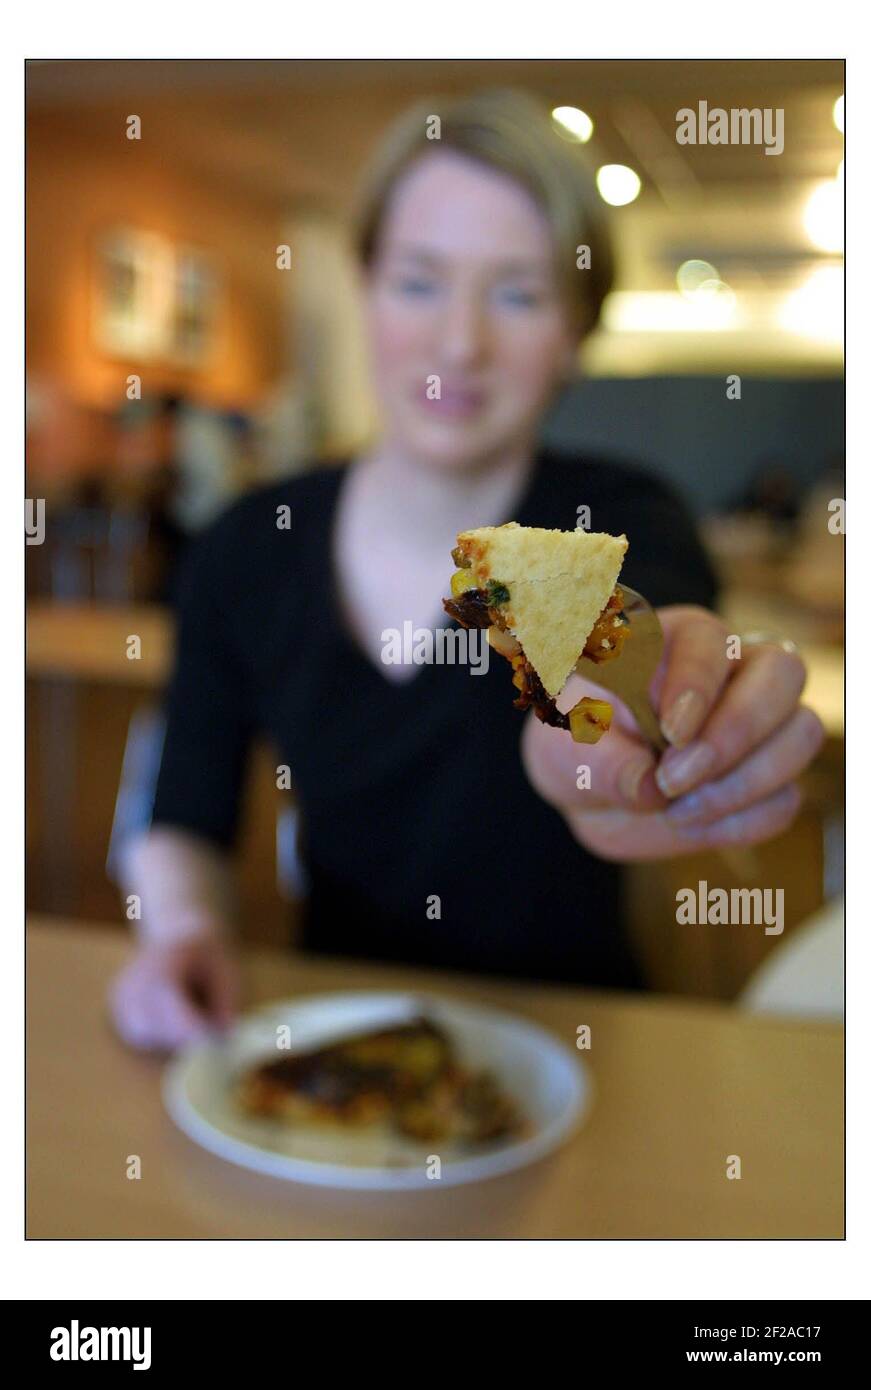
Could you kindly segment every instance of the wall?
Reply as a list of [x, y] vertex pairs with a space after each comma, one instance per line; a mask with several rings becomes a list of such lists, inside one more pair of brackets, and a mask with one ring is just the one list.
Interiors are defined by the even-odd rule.
[[[288, 366], [275, 248], [281, 238], [278, 198], [239, 196], [238, 191], [183, 171], [164, 138], [148, 143], [146, 121], [143, 142], [127, 141], [121, 109], [98, 120], [74, 111], [31, 114], [28, 124], [27, 175], [27, 362], [29, 374], [62, 387], [81, 408], [109, 409], [122, 402], [127, 372], [143, 371], [143, 390], [180, 392], [217, 406], [247, 408], [255, 404]], [[213, 350], [209, 363], [194, 370], [164, 364], [112, 360], [96, 349], [91, 328], [95, 249], [101, 235], [119, 224], [154, 232], [209, 252], [220, 279]]]
[[670, 480], [700, 515], [738, 502], [758, 467], [776, 462], [792, 472], [803, 490], [830, 467], [843, 466], [845, 443], [844, 383], [836, 379], [766, 379], [743, 376], [741, 400], [727, 400], [725, 377], [679, 376], [629, 380], [587, 379], [566, 390], [544, 423], [542, 435], [551, 445], [571, 451], [615, 457], [647, 467]]
[[321, 452], [328, 457], [342, 457], [361, 447], [378, 429], [377, 409], [370, 381], [361, 295], [362, 290], [346, 232], [340, 220], [326, 213], [300, 210], [286, 220], [283, 238], [293, 249], [295, 280], [287, 276], [288, 318], [295, 336], [295, 359], [300, 377], [315, 417]]

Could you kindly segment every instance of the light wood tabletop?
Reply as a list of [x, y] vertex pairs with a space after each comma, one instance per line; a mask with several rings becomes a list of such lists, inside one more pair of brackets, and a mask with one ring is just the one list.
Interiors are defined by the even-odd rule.
[[[171, 667], [173, 652], [173, 620], [169, 610], [157, 604], [137, 605], [39, 600], [27, 605], [27, 671], [30, 676], [75, 678], [79, 680], [158, 688], [165, 682]], [[140, 638], [138, 649], [129, 639]]]
[[[281, 1182], [233, 1166], [202, 1150], [175, 1129], [159, 1097], [162, 1060], [130, 1052], [112, 1035], [105, 1009], [106, 987], [130, 949], [119, 929], [46, 918], [32, 920], [28, 934], [28, 1235], [32, 1238], [473, 1238], [840, 1238], [843, 1233], [843, 1030], [834, 1025], [760, 1019], [716, 1003], [588, 992], [261, 951], [246, 953], [244, 965], [248, 1002], [343, 988], [424, 988], [505, 1008], [541, 1023], [572, 1047], [579, 1024], [591, 1025], [592, 1048], [582, 1055], [592, 1074], [595, 1097], [585, 1125], [558, 1153], [522, 1172], [470, 1186], [394, 1194], [338, 1192]], [[741, 1180], [726, 1178], [728, 1155], [741, 1158]], [[141, 1178], [127, 1178], [128, 1155], [141, 1157]]]

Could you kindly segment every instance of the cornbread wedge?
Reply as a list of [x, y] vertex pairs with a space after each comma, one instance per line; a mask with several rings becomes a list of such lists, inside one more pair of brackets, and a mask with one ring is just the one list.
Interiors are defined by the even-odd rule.
[[520, 696], [515, 702], [518, 708], [532, 707], [542, 721], [570, 730], [575, 741], [594, 742], [610, 727], [610, 705], [585, 698], [567, 715], [556, 709], [556, 699], [582, 654], [599, 663], [617, 656], [629, 631], [621, 617], [622, 597], [617, 581], [628, 545], [625, 536], [523, 527], [513, 522], [499, 527], [486, 527], [461, 533], [452, 555], [458, 567], [451, 584], [452, 598], [443, 602], [447, 612], [465, 627], [487, 627], [489, 643], [511, 662]]
[[235, 1099], [245, 1112], [290, 1126], [323, 1125], [356, 1128], [382, 1123], [410, 1138], [425, 1141], [450, 1140], [472, 1145], [523, 1133], [524, 1121], [490, 1072], [470, 1070], [459, 1063], [452, 1041], [440, 1027], [423, 1017], [411, 1022], [358, 1035], [308, 1052], [262, 1063], [240, 1077]]

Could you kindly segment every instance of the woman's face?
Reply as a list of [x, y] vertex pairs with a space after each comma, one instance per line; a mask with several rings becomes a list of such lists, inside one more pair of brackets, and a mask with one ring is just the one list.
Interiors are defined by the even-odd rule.
[[552, 239], [547, 222], [531, 196], [511, 178], [450, 150], [424, 155], [398, 182], [383, 218], [378, 245], [366, 279], [366, 314], [374, 379], [388, 442], [424, 465], [453, 469], [476, 466], [531, 440], [540, 415], [573, 359], [575, 342], [557, 287]]

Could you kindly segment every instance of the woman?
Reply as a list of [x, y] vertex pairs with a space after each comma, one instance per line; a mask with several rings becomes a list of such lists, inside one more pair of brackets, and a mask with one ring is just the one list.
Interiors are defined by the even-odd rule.
[[[256, 731], [272, 738], [301, 803], [309, 884], [303, 944], [310, 949], [616, 987], [643, 983], [621, 925], [619, 862], [763, 840], [786, 828], [800, 803], [795, 779], [821, 745], [820, 721], [798, 703], [805, 672], [799, 657], [772, 643], [728, 660], [725, 628], [711, 612], [714, 579], [686, 512], [649, 474], [600, 460], [556, 455], [535, 446], [540, 416], [576, 362], [578, 344], [594, 326], [611, 281], [611, 257], [598, 199], [575, 149], [561, 141], [534, 102], [519, 94], [492, 92], [452, 103], [435, 132], [430, 108], [409, 113], [385, 142], [363, 191], [356, 232], [382, 433], [349, 467], [317, 470], [243, 499], [198, 543], [183, 591], [177, 668], [168, 699], [168, 725], [151, 829], [129, 852], [127, 887], [143, 899], [137, 954], [112, 991], [116, 1025], [134, 1045], [174, 1047], [228, 1021], [235, 1005], [229, 862], [247, 746]], [[629, 535], [624, 579], [658, 606], [668, 644], [653, 692], [671, 747], [658, 764], [626, 716], [591, 749], [514, 710], [507, 666], [475, 679], [467, 666], [384, 665], [381, 635], [390, 628], [445, 626], [441, 605], [457, 531], [507, 521], [572, 529], [582, 506], [590, 508], [590, 529]], [[591, 768], [590, 789], [577, 788], [580, 763]]]

